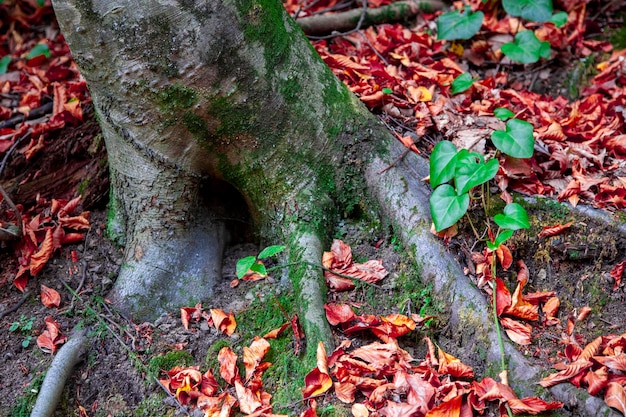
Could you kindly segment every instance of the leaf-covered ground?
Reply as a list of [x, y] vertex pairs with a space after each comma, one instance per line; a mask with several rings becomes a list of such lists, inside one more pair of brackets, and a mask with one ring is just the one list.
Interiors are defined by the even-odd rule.
[[[497, 364], [483, 364], [480, 354], [458, 345], [459, 335], [446, 334], [445, 302], [437, 301], [420, 283], [397, 241], [381, 224], [338, 224], [335, 236], [352, 246], [358, 263], [380, 258], [390, 275], [328, 296], [330, 319], [337, 324], [337, 346], [349, 339], [352, 347], [314, 370], [302, 368], [293, 352], [305, 342], [295, 337], [290, 323], [277, 339], [271, 339], [264, 359], [275, 365], [261, 373], [261, 356], [255, 356], [249, 372], [263, 374], [263, 392], [252, 376], [237, 387], [231, 363], [221, 373], [219, 360], [229, 351], [242, 358], [253, 340], [294, 321], [292, 293], [280, 285], [280, 273], [259, 281], [242, 281], [232, 288], [237, 258], [257, 253], [256, 245], [233, 247], [224, 261], [224, 276], [211, 303], [201, 308], [207, 315], [185, 329], [177, 311], [152, 323], [130, 323], [109, 308], [104, 298], [120, 265], [121, 251], [103, 235], [107, 186], [105, 155], [84, 84], [55, 25], [49, 3], [25, 0], [0, 3], [0, 181], [17, 206], [4, 199], [0, 206], [0, 227], [13, 232], [18, 209], [25, 223], [19, 239], [6, 239], [0, 258], [1, 370], [0, 407], [8, 415], [25, 416], [52, 356], [48, 352], [57, 348], [76, 325], [90, 328], [89, 353], [68, 384], [58, 415], [176, 415], [182, 411], [155, 381], [175, 365], [212, 369], [221, 391], [240, 398], [239, 409], [252, 412], [261, 392], [273, 394], [274, 413], [314, 415], [310, 403], [301, 401], [307, 373], [306, 395], [317, 396], [317, 415], [403, 415], [471, 411], [477, 416], [485, 400], [486, 415], [499, 415], [505, 400], [514, 411], [537, 412], [553, 406], [535, 400], [517, 404], [507, 389], [495, 383]], [[626, 54], [608, 43], [623, 22], [614, 3], [555, 2], [555, 9], [569, 13], [566, 25], [533, 24], [508, 16], [490, 2], [471, 1], [472, 10], [482, 9], [486, 17], [479, 34], [466, 42], [436, 40], [436, 14], [422, 14], [406, 22], [375, 26], [312, 42], [324, 60], [408, 148], [427, 155], [441, 138], [493, 158], [494, 152], [489, 136], [504, 124], [492, 114], [497, 107], [506, 107], [535, 127], [535, 156], [521, 161], [502, 157], [488, 208], [496, 213], [512, 195], [530, 211], [531, 229], [517, 233], [500, 253], [488, 253], [465, 221], [446, 243], [475, 284], [491, 294], [490, 257], [498, 256], [497, 286], [500, 322], [525, 355], [546, 369], [546, 385], [560, 381], [576, 384], [622, 412], [624, 373], [625, 296], [622, 278], [626, 240], [621, 225], [626, 189], [623, 170], [626, 93]], [[511, 65], [498, 49], [526, 27], [551, 44], [551, 58], [529, 66]], [[286, 2], [286, 9], [300, 17], [356, 7], [354, 3], [332, 1]], [[341, 262], [343, 250], [324, 263], [344, 275], [382, 276], [379, 264], [356, 268]], [[210, 308], [233, 313], [238, 326], [228, 337], [208, 322]], [[466, 72], [475, 80], [466, 92], [451, 94], [451, 81]], [[331, 274], [328, 281], [334, 289], [350, 286], [350, 280]], [[480, 206], [470, 208], [476, 225], [485, 224]], [[607, 222], [602, 211], [568, 207], [590, 205], [615, 213]], [[391, 343], [398, 339], [401, 352], [390, 345], [372, 352], [372, 343]], [[465, 357], [474, 367], [471, 377], [467, 367], [451, 357]], [[526, 200], [512, 192], [550, 197]], [[562, 415], [579, 415], [579, 409], [564, 408]], [[379, 355], [390, 355], [398, 361], [381, 363]], [[429, 336], [441, 349], [430, 348], [423, 336]], [[205, 409], [218, 406], [205, 399]], [[370, 7], [387, 4], [370, 1]]]

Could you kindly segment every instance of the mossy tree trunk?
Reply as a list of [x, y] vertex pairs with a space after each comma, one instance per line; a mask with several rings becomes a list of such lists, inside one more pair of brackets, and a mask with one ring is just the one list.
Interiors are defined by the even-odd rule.
[[[60, 25], [76, 61], [89, 86], [103, 130], [109, 155], [114, 213], [110, 227], [126, 237], [125, 260], [111, 296], [115, 303], [137, 319], [155, 319], [161, 312], [209, 298], [212, 284], [220, 274], [221, 255], [226, 233], [214, 212], [205, 205], [206, 184], [216, 179], [229, 183], [241, 193], [260, 234], [270, 243], [288, 243], [290, 259], [320, 263], [322, 244], [340, 211], [349, 210], [363, 190], [362, 172], [367, 159], [387, 133], [322, 62], [298, 27], [276, 0], [202, 1], [57, 0], [53, 2]], [[306, 330], [310, 340], [330, 340], [317, 293], [325, 291], [320, 269], [296, 268], [290, 274], [301, 298], [301, 310], [309, 318]]]

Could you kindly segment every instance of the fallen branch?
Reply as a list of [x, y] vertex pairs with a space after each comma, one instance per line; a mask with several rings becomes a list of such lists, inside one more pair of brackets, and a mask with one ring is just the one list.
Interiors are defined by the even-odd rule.
[[426, 11], [428, 12], [443, 9], [444, 3], [439, 0], [407, 0], [390, 4], [390, 5], [372, 9], [367, 9], [363, 16], [362, 9], [356, 9], [341, 13], [318, 15], [300, 18], [296, 20], [306, 35], [313, 36], [327, 34], [335, 31], [342, 32], [351, 30], [357, 27], [361, 19], [362, 21], [360, 27], [363, 28], [372, 25], [391, 22], [411, 18], [415, 16], [421, 11]]

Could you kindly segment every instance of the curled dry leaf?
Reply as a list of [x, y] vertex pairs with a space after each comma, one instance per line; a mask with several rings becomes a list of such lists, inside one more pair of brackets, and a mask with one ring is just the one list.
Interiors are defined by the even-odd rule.
[[31, 256], [30, 263], [30, 274], [35, 277], [43, 268], [49, 259], [52, 257], [54, 249], [53, 246], [53, 229], [49, 228], [46, 232], [44, 240], [41, 244], [38, 251]]
[[245, 378], [247, 382], [252, 376], [257, 366], [262, 360], [265, 355], [268, 351], [270, 347], [269, 342], [262, 338], [255, 337], [249, 348], [244, 346], [243, 351], [243, 360], [246, 373]]
[[212, 320], [216, 329], [229, 336], [233, 334], [236, 328], [236, 321], [233, 313], [231, 312], [227, 315], [223, 310], [217, 309], [211, 309], [210, 311]]
[[531, 343], [531, 334], [532, 328], [530, 325], [524, 324], [516, 320], [511, 319], [507, 317], [500, 318], [500, 322], [505, 330], [509, 338], [514, 342], [521, 345], [526, 345]]
[[58, 345], [65, 343], [67, 339], [67, 336], [63, 335], [60, 330], [60, 325], [54, 320], [52, 316], [49, 316], [44, 319], [46, 326], [46, 330], [43, 331], [41, 335], [38, 336], [37, 340], [37, 344], [40, 349], [46, 353], [54, 353], [56, 350]]
[[539, 398], [535, 397], [527, 397], [529, 398], [517, 399], [517, 398], [508, 400], [508, 404], [514, 414], [528, 414], [535, 415], [546, 411], [558, 409], [563, 407], [563, 403], [559, 402], [547, 402]]
[[606, 404], [620, 411], [624, 415], [626, 416], [626, 392], [623, 386], [615, 382], [610, 382], [607, 387], [604, 400]]
[[326, 312], [326, 317], [330, 325], [336, 326], [340, 324], [348, 323], [356, 318], [356, 315], [350, 306], [346, 304], [325, 304], [324, 308]]
[[545, 226], [542, 230], [537, 236], [539, 238], [554, 236], [560, 234], [567, 229], [573, 224], [573, 222], [569, 222], [563, 225], [560, 224], [552, 226]]
[[239, 374], [238, 368], [236, 363], [237, 359], [236, 354], [227, 346], [222, 348], [218, 354], [218, 360], [220, 364], [220, 374], [225, 381], [232, 385], [236, 379], [240, 379]]
[[57, 291], [42, 284], [41, 287], [41, 300], [43, 305], [49, 308], [53, 307], [58, 308], [60, 305], [60, 295]]
[[626, 265], [626, 260], [615, 265], [610, 272], [610, 276], [614, 279], [614, 284], [613, 289], [614, 291], [618, 289], [620, 287], [624, 269]]

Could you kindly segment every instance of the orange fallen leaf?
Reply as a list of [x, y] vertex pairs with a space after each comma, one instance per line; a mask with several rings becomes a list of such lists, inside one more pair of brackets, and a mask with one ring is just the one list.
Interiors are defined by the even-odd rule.
[[541, 413], [545, 411], [553, 410], [558, 409], [563, 407], [563, 403], [559, 402], [547, 402], [539, 398], [535, 397], [527, 397], [529, 398], [517, 399], [509, 399], [507, 402], [514, 414], [522, 414], [524, 413], [534, 415]]
[[247, 381], [251, 378], [256, 369], [257, 365], [261, 362], [263, 358], [270, 348], [270, 344], [265, 339], [261, 338], [255, 337], [249, 348], [244, 346], [243, 351], [243, 360], [246, 374], [244, 379]]
[[291, 323], [289, 322], [288, 322], [283, 324], [280, 328], [275, 329], [269, 332], [265, 335], [262, 337], [265, 339], [276, 339], [283, 331], [289, 327]]
[[37, 340], [37, 344], [41, 350], [47, 353], [54, 353], [56, 350], [58, 345], [65, 343], [67, 339], [67, 336], [63, 335], [60, 330], [60, 325], [51, 317], [53, 316], [49, 316], [44, 319], [46, 326], [46, 330], [43, 331], [41, 335], [38, 336]]
[[236, 321], [233, 313], [231, 312], [227, 315], [223, 310], [219, 309], [210, 309], [211, 317], [213, 321], [215, 328], [225, 334], [229, 336], [233, 334], [236, 328]]
[[580, 360], [580, 359], [575, 362], [566, 366], [566, 368], [556, 373], [550, 375], [542, 379], [539, 384], [545, 388], [550, 387], [564, 381], [568, 380], [582, 372], [588, 369], [593, 365], [591, 361], [585, 360]]
[[356, 403], [352, 405], [351, 410], [353, 417], [369, 417], [369, 411], [365, 405], [361, 403]]
[[325, 304], [324, 307], [326, 313], [326, 317], [328, 321], [332, 326], [336, 326], [340, 324], [347, 323], [353, 320], [356, 316], [354, 312], [350, 306], [346, 304]]
[[459, 417], [461, 413], [461, 409], [463, 397], [464, 396], [460, 395], [440, 404], [436, 407], [430, 410], [426, 415], [426, 417]]
[[624, 415], [626, 415], [626, 392], [623, 386], [618, 383], [612, 382], [608, 384], [604, 399], [606, 404], [620, 411]]
[[239, 402], [239, 406], [241, 411], [246, 414], [251, 414], [261, 407], [262, 405], [261, 401], [257, 398], [254, 392], [248, 388], [244, 387], [240, 381], [236, 380], [234, 382], [237, 398]]
[[46, 232], [44, 239], [40, 246], [38, 251], [31, 256], [30, 263], [30, 274], [33, 276], [37, 275], [43, 268], [48, 261], [53, 255], [53, 229], [49, 228]]
[[473, 378], [474, 376], [473, 369], [469, 366], [464, 364], [457, 358], [443, 351], [443, 349], [439, 348], [439, 356], [438, 354], [439, 363], [438, 372], [441, 374], [448, 374], [454, 377], [461, 378]]
[[58, 308], [60, 305], [60, 295], [57, 291], [42, 284], [41, 287], [41, 300], [43, 305], [49, 308], [53, 307]]
[[516, 320], [511, 319], [507, 317], [500, 318], [500, 322], [505, 330], [509, 338], [514, 342], [521, 345], [526, 345], [531, 343], [531, 337], [532, 326], [524, 324]]
[[232, 385], [233, 385], [235, 380], [239, 378], [239, 371], [236, 363], [237, 359], [236, 355], [230, 348], [226, 346], [221, 349], [218, 354], [218, 360], [220, 364], [220, 374], [225, 381]]
[[559, 234], [570, 227], [573, 223], [574, 222], [569, 222], [563, 225], [560, 224], [552, 226], [547, 226], [543, 227], [542, 231], [536, 237], [540, 238], [558, 235]]

